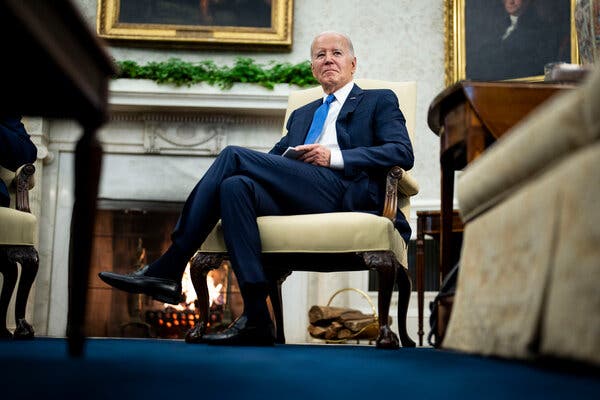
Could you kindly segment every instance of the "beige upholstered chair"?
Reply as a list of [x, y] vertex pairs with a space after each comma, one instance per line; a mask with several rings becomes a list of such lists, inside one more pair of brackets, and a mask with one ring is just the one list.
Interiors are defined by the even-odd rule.
[[15, 316], [16, 328], [14, 334], [14, 339], [26, 339], [33, 338], [34, 334], [33, 329], [25, 319], [25, 311], [30, 290], [38, 269], [38, 254], [34, 246], [37, 232], [37, 221], [35, 216], [30, 213], [28, 192], [34, 185], [33, 179], [35, 168], [32, 164], [26, 164], [14, 172], [0, 166], [0, 177], [9, 189], [11, 200], [10, 207], [0, 207], [0, 272], [4, 277], [0, 299], [0, 338], [9, 338], [13, 336], [6, 326], [7, 309], [16, 284], [18, 274], [17, 263], [21, 264], [21, 276], [19, 282], [15, 306]]
[[[386, 202], [383, 216], [354, 212], [303, 215], [258, 217], [258, 223], [261, 236], [265, 270], [272, 282], [270, 296], [275, 316], [278, 342], [285, 343], [281, 300], [281, 283], [294, 270], [326, 272], [373, 269], [379, 273], [379, 292], [378, 299], [379, 333], [376, 345], [381, 348], [399, 348], [398, 338], [388, 325], [389, 309], [395, 278], [399, 285], [398, 320], [400, 339], [404, 347], [411, 347], [415, 345], [406, 332], [406, 314], [411, 288], [410, 278], [407, 273], [407, 246], [394, 226], [393, 222], [399, 210], [409, 219], [409, 197], [418, 193], [418, 186], [408, 173], [399, 167], [393, 167], [388, 174]], [[217, 267], [228, 256], [220, 222], [206, 240], [192, 261], [191, 274], [200, 304], [201, 321], [208, 321], [208, 301], [206, 278], [208, 271]], [[362, 89], [389, 88], [395, 92], [406, 119], [408, 132], [412, 135], [415, 123], [416, 87], [415, 82], [390, 82], [370, 80], [355, 80]], [[291, 111], [322, 96], [322, 89], [317, 87], [290, 93], [284, 128]], [[195, 329], [189, 332], [186, 339], [191, 342], [197, 339], [204, 329], [203, 324], [198, 324]], [[313, 230], [314, 226], [319, 226], [318, 234]]]
[[531, 359], [543, 357], [566, 358], [600, 366], [600, 213], [597, 208], [600, 197], [600, 66], [596, 66], [595, 72], [578, 88], [564, 91], [541, 105], [465, 169], [458, 182], [457, 194], [465, 229], [456, 295], [448, 328], [442, 346], [451, 349], [501, 357]]

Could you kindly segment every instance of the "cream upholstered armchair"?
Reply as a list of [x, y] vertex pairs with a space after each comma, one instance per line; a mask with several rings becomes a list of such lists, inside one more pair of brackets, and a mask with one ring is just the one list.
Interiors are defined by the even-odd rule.
[[576, 89], [566, 90], [545, 102], [516, 125], [465, 170], [458, 181], [457, 194], [465, 228], [457, 288], [451, 316], [442, 347], [479, 354], [521, 359], [562, 358], [600, 366], [600, 245], [600, 213], [597, 208], [600, 197], [600, 65], [584, 83]]
[[[25, 164], [14, 172], [0, 166], [0, 177], [9, 189], [11, 200], [10, 207], [0, 207], [0, 271], [3, 275], [3, 283], [0, 298], [0, 338], [31, 339], [34, 335], [33, 327], [25, 320], [25, 311], [30, 290], [38, 269], [38, 254], [34, 246], [37, 232], [37, 221], [35, 216], [30, 212], [28, 191], [34, 186], [34, 178], [35, 167], [31, 164]], [[18, 287], [15, 308], [15, 316], [16, 328], [13, 335], [7, 328], [6, 323], [7, 311], [17, 280], [18, 273], [17, 263], [21, 264], [21, 274]]]
[[[281, 284], [293, 270], [328, 272], [373, 269], [379, 273], [378, 311], [379, 319], [379, 336], [376, 342], [378, 348], [399, 348], [398, 336], [391, 330], [388, 322], [390, 302], [395, 279], [399, 286], [398, 321], [400, 340], [405, 348], [416, 345], [408, 335], [406, 329], [406, 316], [411, 288], [411, 283], [407, 271], [407, 247], [393, 223], [397, 212], [401, 212], [409, 219], [409, 197], [418, 193], [417, 183], [408, 173], [399, 167], [394, 167], [388, 172], [385, 208], [382, 216], [364, 213], [354, 212], [282, 216], [264, 216], [258, 218], [265, 270], [271, 281], [270, 297], [274, 312], [278, 343], [285, 343], [281, 298]], [[199, 299], [200, 323], [187, 334], [186, 341], [191, 342], [198, 341], [208, 320], [208, 297], [206, 279], [207, 272], [216, 268], [228, 257], [220, 222], [208, 237], [192, 261], [191, 270], [192, 280]], [[412, 82], [390, 82], [371, 80], [355, 80], [362, 89], [389, 88], [395, 92], [406, 120], [408, 132], [411, 136], [414, 132], [416, 100], [416, 84]], [[284, 125], [293, 110], [322, 96], [322, 88], [311, 88], [290, 93]], [[314, 226], [320, 226], [319, 232], [315, 233]]]

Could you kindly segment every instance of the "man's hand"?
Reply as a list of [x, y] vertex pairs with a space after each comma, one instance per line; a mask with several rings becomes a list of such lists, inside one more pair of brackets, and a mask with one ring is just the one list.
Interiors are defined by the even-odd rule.
[[294, 147], [299, 151], [307, 151], [302, 155], [298, 159], [304, 162], [319, 166], [328, 167], [330, 166], [331, 151], [326, 147], [319, 144], [309, 144], [307, 145], [301, 145]]

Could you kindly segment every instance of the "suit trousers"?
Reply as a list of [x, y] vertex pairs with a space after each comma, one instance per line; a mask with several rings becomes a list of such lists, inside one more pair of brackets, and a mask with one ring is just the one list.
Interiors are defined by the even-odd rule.
[[343, 196], [351, 180], [345, 179], [342, 172], [289, 159], [278, 155], [268, 154], [236, 146], [228, 146], [220, 154], [193, 190], [186, 201], [181, 215], [172, 235], [172, 243], [191, 256], [200, 246], [221, 218], [225, 240], [233, 269], [241, 287], [250, 284], [263, 284], [267, 282], [261, 263], [261, 243], [256, 217], [266, 215], [287, 215], [332, 212], [341, 211]]

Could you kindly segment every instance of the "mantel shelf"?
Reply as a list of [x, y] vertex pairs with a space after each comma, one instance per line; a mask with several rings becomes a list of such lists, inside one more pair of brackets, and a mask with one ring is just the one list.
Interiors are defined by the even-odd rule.
[[272, 90], [253, 84], [234, 84], [232, 88], [223, 90], [218, 87], [203, 83], [190, 86], [183, 86], [177, 87], [172, 85], [160, 84], [150, 80], [126, 79], [117, 79], [110, 82], [109, 103], [111, 111], [124, 112], [157, 111], [179, 111], [183, 112], [206, 111], [220, 111], [240, 113], [280, 115], [284, 115], [287, 105], [287, 101], [290, 90], [295, 90], [295, 87], [285, 84], [279, 84]]

